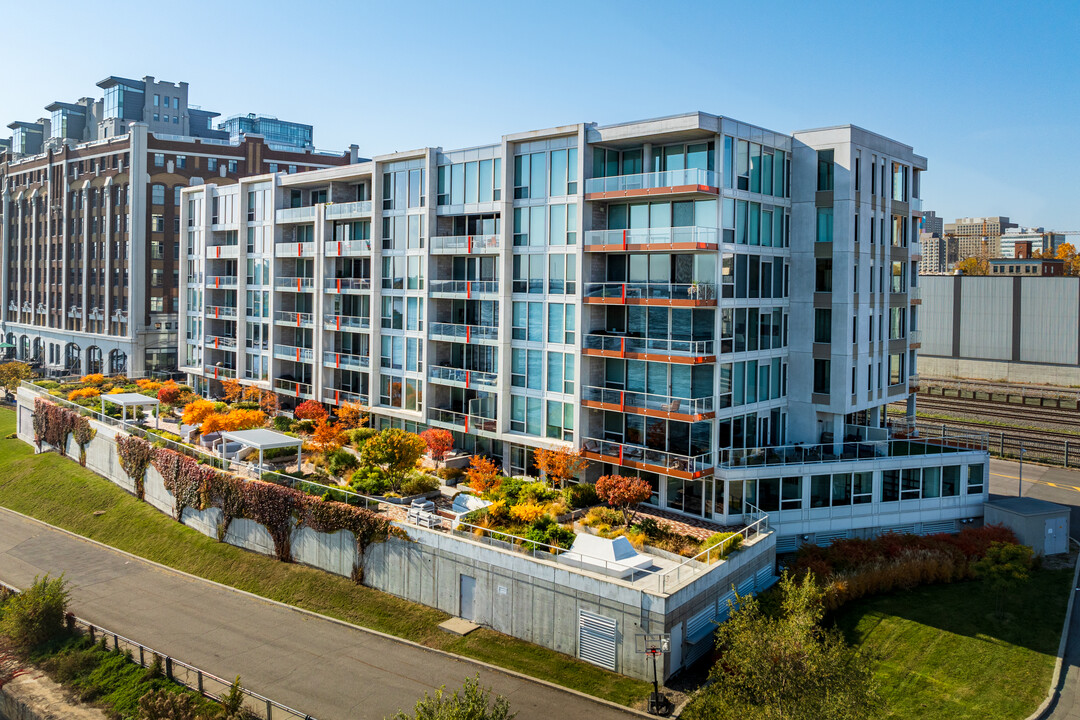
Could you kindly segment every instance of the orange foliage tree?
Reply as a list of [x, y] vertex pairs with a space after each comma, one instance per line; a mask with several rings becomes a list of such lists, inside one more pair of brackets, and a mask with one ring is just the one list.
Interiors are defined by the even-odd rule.
[[324, 418], [319, 422], [314, 431], [311, 442], [320, 452], [327, 453], [342, 447], [342, 442], [343, 430], [341, 426], [330, 422]]
[[197, 399], [184, 407], [182, 418], [183, 425], [201, 425], [205, 419], [216, 412], [214, 402], [204, 399]]
[[205, 435], [214, 432], [227, 432], [260, 427], [265, 424], [266, 416], [262, 411], [237, 409], [226, 413], [214, 413], [205, 418], [200, 429], [201, 433]]
[[363, 410], [361, 404], [350, 402], [344, 402], [339, 408], [337, 414], [339, 423], [343, 429], [353, 429], [362, 427], [367, 424], [368, 419]]
[[470, 466], [465, 473], [471, 488], [478, 493], [485, 493], [496, 489], [501, 485], [502, 479], [494, 462], [484, 456], [474, 455], [470, 460]]
[[277, 412], [280, 406], [278, 396], [276, 393], [269, 391], [265, 391], [259, 398], [260, 409], [269, 415]]
[[440, 463], [453, 448], [453, 434], [447, 430], [439, 428], [432, 428], [420, 433], [420, 437], [423, 438], [427, 446], [428, 453], [432, 460]]
[[234, 379], [223, 379], [222, 384], [225, 401], [230, 403], [235, 402], [241, 398], [244, 388], [238, 380]]
[[321, 403], [314, 400], [306, 400], [295, 408], [294, 413], [294, 418], [302, 420], [313, 420], [317, 422], [328, 418], [328, 413]]
[[548, 477], [553, 486], [557, 483], [560, 488], [564, 486], [566, 481], [574, 479], [590, 465], [579, 451], [568, 448], [561, 448], [554, 450], [539, 449], [534, 450], [534, 462], [536, 468]]

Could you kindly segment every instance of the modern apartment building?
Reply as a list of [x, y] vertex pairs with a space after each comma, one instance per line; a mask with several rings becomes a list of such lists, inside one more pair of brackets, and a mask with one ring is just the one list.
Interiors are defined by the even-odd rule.
[[381, 156], [358, 164], [289, 175], [270, 173], [223, 186], [210, 182], [182, 190], [184, 325], [178, 348], [181, 368], [204, 391], [231, 376], [292, 398], [369, 405], [376, 425], [451, 429], [458, 448], [499, 458], [508, 472], [535, 474], [531, 455], [537, 447], [578, 447], [590, 460], [589, 479], [608, 473], [638, 474], [653, 485], [655, 506], [722, 524], [737, 524], [755, 507], [769, 513], [781, 536], [778, 549], [887, 528], [939, 532], [980, 514], [986, 488], [986, 453], [969, 443], [928, 445], [899, 438], [885, 416], [887, 404], [904, 400], [913, 416], [917, 356], [920, 177], [927, 163], [908, 146], [851, 125], [783, 134], [705, 112], [613, 125], [579, 124], [507, 135], [495, 144], [454, 151], [431, 147]]
[[227, 133], [228, 138], [234, 142], [238, 142], [246, 135], [251, 134], [260, 135], [273, 149], [304, 150], [313, 149], [313, 126], [305, 124], [283, 121], [273, 116], [252, 114], [233, 116], [218, 124], [218, 130]]
[[948, 256], [948, 241], [939, 234], [921, 232], [919, 239], [922, 257], [918, 265], [918, 273], [923, 274], [940, 274], [948, 271], [949, 267], [947, 262]]
[[214, 113], [189, 106], [187, 83], [172, 84], [145, 77], [141, 81], [110, 76], [97, 84], [105, 91], [102, 99], [83, 98], [74, 103], [55, 102], [44, 108], [51, 114], [35, 122], [13, 122], [11, 143], [0, 149], [0, 242], [2, 337], [15, 347], [14, 355], [56, 373], [139, 372], [176, 369], [180, 212], [180, 190], [186, 186], [212, 181], [217, 187], [236, 182], [242, 176], [278, 170], [291, 172], [347, 164], [356, 152], [338, 154], [276, 148], [254, 134], [232, 141], [228, 132], [211, 129]]
[[[1062, 243], [1066, 242], [1066, 234], [1047, 231], [1041, 227], [1036, 228], [1020, 228], [1007, 231], [1001, 236], [1000, 247], [1002, 258], [1015, 258], [1027, 256], [1035, 252], [1047, 252], [1054, 254]], [[1021, 252], [1016, 252], [1019, 245]]]
[[922, 225], [920, 229], [921, 233], [942, 235], [944, 232], [944, 220], [933, 211], [929, 210], [922, 211]]
[[1011, 223], [1008, 217], [997, 216], [993, 217], [975, 217], [957, 218], [956, 222], [944, 224], [944, 235], [956, 242], [957, 261], [973, 256], [982, 255], [988, 258], [1001, 257], [1001, 237], [1008, 229], [1017, 227], [1016, 223]]

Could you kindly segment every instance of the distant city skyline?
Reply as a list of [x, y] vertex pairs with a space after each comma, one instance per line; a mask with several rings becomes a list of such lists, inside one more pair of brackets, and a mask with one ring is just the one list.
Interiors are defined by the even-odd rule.
[[502, 132], [583, 122], [604, 123], [698, 111], [753, 120], [782, 133], [849, 122], [899, 139], [930, 160], [923, 188], [924, 203], [947, 221], [966, 216], [1007, 215], [1017, 224], [1059, 230], [1080, 230], [1080, 213], [1075, 202], [1080, 149], [1068, 140], [1080, 111], [1080, 8], [1072, 2], [1045, 3], [1021, 13], [1009, 3], [908, 3], [903, 11], [857, 3], [688, 4], [663, 9], [641, 2], [572, 3], [556, 0], [539, 7], [482, 2], [455, 6], [453, 15], [432, 1], [364, 6], [330, 1], [307, 13], [278, 0], [266, 1], [255, 11], [194, 0], [164, 28], [157, 10], [128, 5], [123, 14], [86, 12], [86, 5], [60, 1], [52, 7], [79, 15], [79, 31], [94, 43], [56, 43], [40, 51], [40, 13], [26, 4], [9, 8], [5, 22], [14, 29], [0, 51], [9, 69], [33, 59], [33, 72], [8, 73], [0, 107], [2, 124], [43, 117], [46, 104], [95, 94], [94, 83], [110, 74], [190, 82], [192, 103], [229, 115], [254, 111], [313, 125], [316, 147], [340, 150], [355, 142], [366, 157], [435, 143], [449, 149], [484, 143]]

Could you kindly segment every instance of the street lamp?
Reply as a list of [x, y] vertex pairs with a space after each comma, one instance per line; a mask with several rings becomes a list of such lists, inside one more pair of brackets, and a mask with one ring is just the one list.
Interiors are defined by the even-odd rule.
[[1018, 497], [1022, 497], [1023, 493], [1023, 462], [1024, 454], [1026, 451], [1021, 440], [1019, 451], [1019, 476]]

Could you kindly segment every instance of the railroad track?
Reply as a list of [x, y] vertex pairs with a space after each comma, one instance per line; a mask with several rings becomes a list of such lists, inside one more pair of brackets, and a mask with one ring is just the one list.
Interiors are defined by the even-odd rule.
[[916, 406], [918, 410], [932, 414], [939, 414], [962, 418], [966, 416], [987, 420], [1004, 420], [1009, 425], [1040, 425], [1052, 432], [1056, 427], [1066, 431], [1080, 429], [1080, 414], [1076, 410], [972, 400], [953, 398], [941, 398], [920, 394], [917, 399]]

